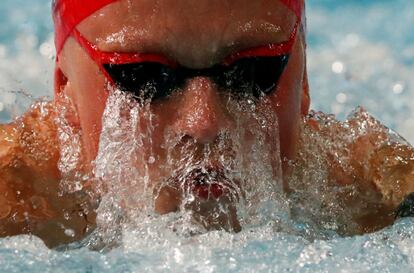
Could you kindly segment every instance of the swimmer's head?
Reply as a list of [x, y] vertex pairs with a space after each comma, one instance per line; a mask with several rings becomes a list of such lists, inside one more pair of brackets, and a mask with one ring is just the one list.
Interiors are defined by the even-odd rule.
[[[56, 0], [53, 7], [58, 57], [56, 65], [55, 91], [58, 98], [62, 93], [69, 98], [77, 114], [69, 120], [82, 131], [83, 147], [89, 163], [97, 157], [102, 125], [102, 119], [108, 97], [114, 88], [146, 96], [154, 96], [153, 100], [145, 99], [141, 101], [151, 109], [154, 123], [150, 141], [142, 143], [155, 154], [156, 162], [163, 162], [166, 131], [203, 145], [214, 144], [221, 133], [235, 131], [235, 117], [228, 107], [232, 100], [242, 101], [252, 99], [258, 112], [263, 108], [269, 109], [278, 120], [280, 139], [280, 154], [283, 159], [293, 159], [295, 155], [301, 120], [309, 107], [309, 100], [305, 60], [304, 7], [303, 0], [266, 0], [262, 1], [240, 0], [231, 1], [213, 0], [181, 0], [177, 1], [129, 0]], [[152, 94], [141, 94], [147, 84], [153, 85]], [[169, 211], [168, 204], [161, 204], [159, 211]], [[163, 176], [154, 170], [153, 176]], [[269, 143], [278, 141], [268, 138]], [[283, 164], [285, 171], [289, 164]], [[276, 145], [269, 145], [277, 149]]]
[[[53, 18], [55, 26], [55, 44], [57, 53], [59, 54], [66, 40], [71, 34], [74, 28], [86, 18], [103, 7], [119, 0], [89, 0], [85, 1], [71, 0], [53, 0], [52, 5]], [[280, 0], [294, 12], [298, 18], [302, 18], [304, 6], [303, 0]]]

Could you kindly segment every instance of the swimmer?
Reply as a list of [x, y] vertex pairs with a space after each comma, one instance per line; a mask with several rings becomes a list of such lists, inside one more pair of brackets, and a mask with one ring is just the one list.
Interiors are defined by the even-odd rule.
[[[290, 193], [289, 175], [293, 172], [300, 153], [303, 125], [321, 136], [341, 127], [340, 122], [327, 127], [316, 117], [308, 117], [310, 101], [306, 69], [305, 15], [303, 0], [226, 1], [188, 0], [171, 1], [135, 0], [55, 0], [53, 4], [56, 52], [55, 97], [53, 101], [34, 104], [27, 113], [13, 122], [0, 126], [0, 237], [31, 233], [41, 238], [51, 247], [79, 240], [95, 228], [96, 222], [96, 208], [103, 191], [97, 191], [93, 178], [96, 159], [102, 146], [111, 146], [110, 142], [103, 143], [103, 122], [112, 93], [120, 92], [141, 107], [151, 109], [151, 123], [138, 113], [140, 133], [151, 130], [150, 137], [142, 138], [135, 157], [145, 159], [131, 162], [139, 173], [146, 173], [145, 186], [154, 189], [153, 208], [156, 213], [164, 214], [180, 210], [184, 192], [191, 192], [197, 199], [187, 207], [199, 212], [206, 228], [222, 228], [237, 232], [240, 228], [233, 203], [247, 193], [249, 185], [233, 194], [234, 189], [247, 183], [229, 177], [232, 170], [219, 164], [222, 158], [235, 158], [234, 152], [244, 155], [249, 153], [246, 145], [242, 145], [236, 150], [217, 145], [219, 139], [232, 143], [233, 132], [237, 130], [237, 120], [250, 134], [242, 137], [243, 143], [249, 143], [259, 135], [269, 155], [279, 155], [269, 160], [271, 172], [275, 179], [282, 176], [285, 192]], [[414, 150], [407, 144], [395, 144], [385, 141], [381, 134], [372, 133], [360, 137], [349, 145], [350, 167], [347, 171], [335, 164], [334, 153], [328, 176], [340, 186], [357, 184], [360, 189], [354, 196], [370, 195], [373, 207], [361, 205], [355, 214], [361, 232], [368, 232], [392, 223], [397, 208], [408, 194], [414, 191], [412, 176]], [[61, 191], [61, 181], [66, 175], [60, 162], [66, 160], [62, 149], [62, 133], [69, 140], [79, 135], [78, 159], [75, 172], [82, 181], [81, 190]], [[175, 162], [186, 164], [186, 151], [196, 156], [208, 149], [211, 157], [202, 159], [203, 164], [191, 162], [192, 166], [189, 172], [179, 172], [185, 167], [177, 164], [171, 169], [165, 168], [172, 156]], [[215, 221], [208, 218], [217, 203], [227, 206], [229, 215], [220, 215]], [[182, 152], [168, 151], [168, 141], [179, 139], [174, 145], [193, 149]], [[122, 186], [127, 193], [145, 185], [124, 181]], [[121, 201], [124, 207], [140, 211], [142, 203], [131, 203], [126, 199]], [[249, 105], [249, 113], [232, 109], [233, 105]], [[70, 130], [66, 132], [59, 121], [63, 117]], [[256, 126], [258, 117], [264, 121], [267, 126]], [[242, 163], [250, 166], [255, 164], [253, 160]], [[390, 157], [401, 159], [390, 163]]]

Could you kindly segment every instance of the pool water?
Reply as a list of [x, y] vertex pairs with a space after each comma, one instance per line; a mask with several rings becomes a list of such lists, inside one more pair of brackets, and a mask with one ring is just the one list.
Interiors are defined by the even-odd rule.
[[[26, 236], [0, 239], [0, 272], [239, 272], [414, 272], [414, 226], [411, 219], [405, 219], [386, 229], [369, 235], [348, 237], [330, 236], [329, 240], [316, 239], [284, 232], [274, 232], [275, 226], [267, 225], [248, 228], [237, 234], [217, 231], [195, 236], [183, 236], [166, 228], [176, 215], [170, 215], [157, 220], [159, 224], [152, 222], [141, 224], [138, 229], [124, 230], [121, 247], [101, 252], [91, 251], [85, 246], [62, 251], [48, 250], [38, 238]], [[357, 105], [361, 105], [385, 124], [399, 132], [410, 141], [414, 141], [414, 117], [412, 113], [414, 93], [414, 36], [411, 29], [414, 24], [414, 5], [408, 0], [309, 0], [307, 4], [308, 14], [308, 63], [312, 100], [312, 108], [335, 114], [341, 119], [345, 118]], [[3, 0], [0, 6], [0, 121], [5, 122], [21, 113], [34, 99], [52, 95], [52, 82], [54, 55], [51, 23], [49, 15], [49, 0]]]

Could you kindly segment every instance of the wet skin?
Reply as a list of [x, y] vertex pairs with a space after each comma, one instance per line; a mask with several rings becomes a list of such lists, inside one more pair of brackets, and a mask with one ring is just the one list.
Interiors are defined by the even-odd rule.
[[[215, 1], [179, 1], [173, 3], [169, 1], [120, 1], [105, 7], [81, 23], [77, 28], [85, 37], [102, 51], [115, 52], [136, 52], [160, 54], [189, 68], [207, 68], [219, 63], [230, 54], [242, 50], [273, 43], [280, 43], [288, 40], [296, 21], [294, 13], [277, 1], [239, 1]], [[212, 80], [206, 77], [196, 77], [188, 80], [183, 88], [168, 98], [150, 105], [156, 125], [151, 136], [152, 144], [147, 144], [142, 153], [146, 155], [150, 149], [157, 160], [149, 174], [151, 181], [161, 181], [171, 175], [159, 168], [166, 160], [162, 145], [165, 141], [165, 132], [169, 131], [176, 135], [182, 135], [201, 144], [214, 143], [222, 131], [234, 130], [234, 118], [227, 112], [225, 105], [228, 98], [221, 94]], [[74, 39], [70, 38], [66, 43], [60, 56], [58, 66], [69, 81], [60, 83], [57, 93], [63, 92], [70, 97], [78, 115], [78, 119], [72, 122], [82, 129], [83, 144], [87, 162], [92, 161], [97, 156], [102, 116], [108, 94], [106, 80], [97, 66]], [[282, 159], [293, 159], [295, 155], [301, 117], [308, 112], [309, 102], [305, 62], [305, 44], [303, 32], [300, 31], [294, 44], [290, 59], [276, 89], [264, 100], [258, 103], [258, 111], [265, 108], [277, 114], [279, 123], [281, 155]], [[155, 209], [162, 214], [177, 209], [179, 200], [174, 193], [169, 192], [158, 196]], [[143, 170], [146, 167], [138, 162], [136, 168]], [[280, 153], [274, 144], [271, 152]], [[268, 138], [268, 142], [275, 143], [274, 139]], [[287, 163], [283, 166], [287, 173]]]
[[[106, 6], [88, 18], [78, 26], [79, 31], [102, 51], [159, 53], [189, 68], [207, 68], [223, 60], [227, 55], [240, 50], [262, 45], [287, 41], [296, 19], [294, 14], [282, 4], [274, 0], [255, 1], [241, 0], [231, 1], [191, 0], [167, 1], [129, 1], [123, 0]], [[19, 121], [0, 128], [0, 155], [1, 169], [0, 186], [4, 194], [0, 201], [3, 209], [0, 213], [0, 235], [4, 236], [31, 232], [41, 237], [50, 247], [82, 237], [88, 224], [94, 223], [94, 214], [79, 213], [79, 207], [72, 204], [82, 204], [82, 197], [68, 196], [61, 197], [58, 193], [60, 175], [56, 165], [59, 155], [59, 144], [55, 140], [56, 132], [54, 107], [47, 106], [51, 109], [46, 116], [41, 108], [33, 109]], [[149, 173], [151, 181], [159, 181], [170, 176], [159, 167], [165, 160], [165, 151], [160, 147], [165, 141], [165, 131], [170, 131], [177, 135], [182, 135], [201, 145], [213, 143], [222, 131], [234, 129], [234, 119], [225, 106], [227, 97], [222, 95], [212, 81], [206, 77], [196, 77], [189, 80], [181, 90], [165, 100], [150, 104], [157, 124], [152, 134], [152, 144], [144, 147], [142, 151], [145, 155], [151, 149], [156, 156], [157, 162]], [[73, 114], [66, 116], [71, 126], [81, 131], [85, 173], [93, 167], [89, 164], [97, 156], [103, 114], [109, 93], [105, 78], [97, 66], [75, 40], [69, 37], [60, 55], [57, 66], [66, 78], [56, 78], [56, 97], [53, 106], [72, 109]], [[258, 103], [257, 111], [264, 109], [270, 110], [277, 115], [280, 135], [280, 154], [283, 159], [295, 159], [300, 131], [301, 118], [308, 113], [309, 103], [305, 58], [305, 35], [301, 30], [297, 36], [289, 62], [275, 91]], [[155, 208], [158, 213], [165, 213], [176, 210], [180, 202], [179, 190], [166, 188], [156, 197]], [[359, 176], [365, 181], [371, 179], [364, 174], [362, 168], [357, 174], [339, 173], [333, 167], [332, 176], [342, 176], [338, 180], [347, 181]], [[77, 233], [75, 237], [68, 237], [57, 224], [62, 221]], [[365, 162], [364, 156], [372, 152], [368, 151], [363, 155], [356, 153], [355, 162]], [[358, 147], [350, 147], [351, 151], [358, 151], [360, 147], [370, 148], [362, 140]], [[65, 221], [64, 213], [69, 211], [77, 217]], [[386, 207], [394, 208], [404, 194], [403, 189], [400, 197]], [[29, 160], [39, 154], [48, 155], [42, 160]], [[49, 145], [40, 148], [33, 143], [44, 143], [47, 138]], [[284, 160], [283, 175], [287, 176], [289, 169]], [[365, 190], [381, 191], [368, 185]], [[63, 95], [70, 99], [69, 103], [59, 98]], [[135, 168], [144, 168], [138, 162]], [[319, 126], [312, 124], [317, 132]], [[27, 201], [35, 196], [33, 203]], [[278, 153], [277, 147], [270, 145]]]
[[[81, 33], [103, 51], [158, 53], [177, 61], [181, 64], [190, 68], [206, 68], [218, 63], [231, 53], [257, 46], [286, 41], [293, 29], [295, 15], [282, 4], [275, 1], [250, 2], [252, 1], [228, 1], [224, 4], [220, 1], [203, 1], [195, 3], [190, 1], [181, 1], [172, 3], [168, 1], [132, 1], [130, 7], [127, 1], [122, 1], [109, 5], [84, 21], [78, 27]], [[78, 122], [83, 132], [83, 141], [88, 162], [93, 160], [97, 153], [102, 115], [108, 93], [104, 77], [96, 65], [84, 51], [73, 39], [68, 39], [60, 57], [59, 66], [68, 79], [67, 85], [62, 85], [59, 90], [64, 90], [71, 98], [79, 116]], [[214, 141], [221, 130], [231, 125], [218, 97], [216, 88], [210, 79], [203, 77], [197, 77], [187, 82], [179, 101], [173, 99], [165, 101], [163, 105], [154, 106], [154, 111], [161, 121], [160, 132], [168, 125], [178, 133], [184, 133], [204, 143]], [[270, 97], [274, 111], [278, 113], [281, 136], [282, 156], [293, 158], [296, 148], [299, 121], [303, 113], [307, 113], [309, 102], [305, 69], [305, 44], [302, 32], [297, 39], [287, 68], [279, 83], [278, 90]], [[195, 102], [204, 108], [197, 112], [193, 107]]]

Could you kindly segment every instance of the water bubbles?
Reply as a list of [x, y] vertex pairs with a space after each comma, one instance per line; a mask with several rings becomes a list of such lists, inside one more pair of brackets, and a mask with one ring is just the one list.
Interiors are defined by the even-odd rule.
[[184, 262], [184, 256], [182, 252], [181, 253], [180, 249], [176, 248], [174, 250], [174, 259], [176, 263], [181, 264]]
[[60, 150], [60, 156], [58, 164], [58, 167], [61, 174], [61, 184], [62, 192], [69, 192], [71, 193], [79, 191], [83, 189], [83, 183], [89, 179], [89, 175], [82, 172], [81, 151], [81, 136], [79, 130], [73, 127], [67, 117], [77, 117], [70, 99], [63, 94], [59, 98], [61, 103], [59, 107], [56, 111], [58, 114], [56, 121], [58, 134], [58, 138]]
[[55, 52], [53, 44], [49, 41], [41, 44], [39, 48], [39, 53], [43, 56], [48, 57], [46, 58], [51, 58], [54, 54]]
[[326, 243], [322, 241], [308, 246], [300, 253], [300, 255], [298, 261], [299, 267], [304, 267], [308, 265], [317, 264], [318, 264], [332, 255], [330, 252], [330, 246]]
[[65, 220], [69, 220], [70, 218], [70, 213], [68, 212], [64, 212], [64, 218]]
[[187, 197], [187, 202], [191, 203], [195, 201], [196, 198], [194, 194], [189, 194]]
[[404, 86], [402, 83], [395, 83], [392, 88], [393, 93], [397, 95], [402, 93], [403, 92], [405, 87]]
[[75, 237], [75, 231], [72, 229], [65, 229], [64, 232], [65, 235], [69, 237]]
[[344, 93], [338, 93], [336, 97], [336, 100], [337, 102], [342, 104], [347, 102], [347, 98], [348, 99], [346, 94]]
[[240, 25], [239, 27], [240, 31], [245, 32], [246, 32], [252, 29], [253, 25], [252, 26], [252, 22], [248, 22], [243, 25]]
[[267, 23], [262, 23], [259, 27], [259, 29], [270, 33], [280, 33], [282, 29], [280, 25], [273, 24], [266, 22]]
[[[146, 105], [139, 104], [134, 100], [129, 100], [124, 93], [114, 90], [108, 99], [105, 111], [98, 155], [95, 161], [95, 173], [103, 188], [105, 197], [99, 208], [98, 222], [102, 229], [112, 229], [118, 220], [107, 209], [112, 209], [111, 203], [122, 208], [119, 213], [125, 216], [122, 223], [140, 226], [154, 211], [176, 212], [183, 216], [182, 229], [187, 230], [195, 224], [199, 225], [198, 229], [213, 229], [240, 230], [240, 225], [235, 212], [240, 213], [244, 225], [255, 225], [276, 218], [279, 212], [287, 208], [277, 193], [281, 194], [281, 166], [277, 141], [278, 132], [277, 119], [274, 113], [262, 109], [263, 113], [250, 109], [249, 103], [242, 100], [230, 100], [226, 106], [229, 114], [234, 116], [237, 130], [220, 132], [215, 141], [200, 143], [189, 136], [182, 136], [175, 130], [155, 126], [152, 122], [161, 118]], [[273, 136], [271, 144], [263, 140], [269, 136]], [[271, 210], [267, 208], [270, 203], [274, 204]], [[157, 146], [152, 145], [156, 140]]]
[[150, 164], [154, 164], [156, 160], [154, 156], [150, 156], [148, 160], [149, 165]]
[[339, 74], [343, 73], [344, 69], [344, 64], [340, 61], [336, 61], [333, 63], [332, 64], [331, 68], [334, 73]]
[[76, 181], [72, 184], [74, 184], [73, 189], [73, 191], [81, 191], [83, 189], [83, 185], [81, 181]]

